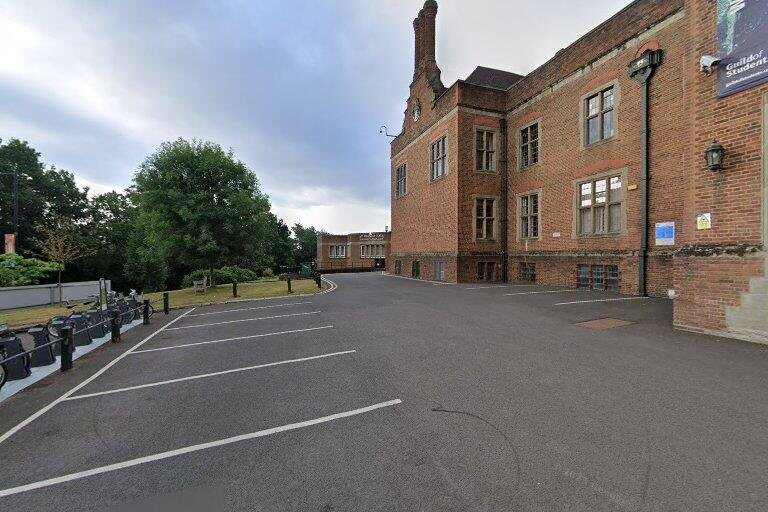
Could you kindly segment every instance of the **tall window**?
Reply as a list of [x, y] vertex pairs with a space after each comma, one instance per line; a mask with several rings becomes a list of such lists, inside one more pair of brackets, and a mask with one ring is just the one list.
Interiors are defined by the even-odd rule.
[[478, 198], [476, 201], [476, 239], [491, 240], [494, 238], [494, 212], [495, 200], [491, 198]]
[[495, 159], [494, 132], [486, 130], [476, 130], [476, 170], [486, 172], [495, 172]]
[[404, 196], [407, 192], [406, 164], [403, 164], [396, 169], [396, 197], [400, 197]]
[[446, 162], [446, 138], [445, 136], [440, 139], [431, 145], [431, 174], [430, 176], [431, 180], [435, 180], [441, 177], [445, 174], [447, 165]]
[[436, 261], [435, 264], [435, 280], [440, 281], [444, 281], [445, 279], [445, 262], [443, 261]]
[[384, 246], [380, 244], [376, 244], [368, 245], [370, 244], [361, 245], [361, 258], [384, 258]]
[[538, 122], [520, 130], [520, 168], [523, 169], [537, 163], [539, 158], [539, 125]]
[[537, 193], [521, 196], [520, 201], [520, 238], [537, 238], [539, 235], [539, 197]]
[[614, 106], [615, 100], [614, 87], [610, 87], [590, 97], [585, 101], [586, 135], [586, 145], [593, 144], [602, 140], [612, 138], [615, 133], [615, 115]]
[[579, 229], [579, 235], [596, 235], [617, 233], [621, 231], [622, 204], [623, 198], [622, 178], [618, 176], [604, 178], [580, 184]]
[[346, 258], [347, 249], [347, 245], [330, 245], [330, 258]]

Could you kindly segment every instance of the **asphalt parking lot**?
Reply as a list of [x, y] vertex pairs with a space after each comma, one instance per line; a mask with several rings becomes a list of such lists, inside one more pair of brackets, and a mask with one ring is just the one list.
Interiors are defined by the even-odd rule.
[[673, 331], [669, 301], [536, 286], [440, 285], [374, 274], [332, 276], [339, 289], [322, 295], [212, 306], [177, 312], [127, 335], [123, 344], [90, 355], [69, 374], [48, 379], [0, 405], [0, 505], [2, 511], [86, 510], [391, 511], [603, 510], [607, 511], [764, 510], [768, 507], [768, 380], [766, 347]]

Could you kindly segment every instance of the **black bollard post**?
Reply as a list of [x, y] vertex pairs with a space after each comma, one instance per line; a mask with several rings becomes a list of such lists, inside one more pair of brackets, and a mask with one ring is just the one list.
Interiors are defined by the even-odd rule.
[[322, 281], [321, 274], [319, 273], [317, 273], [315, 277], [315, 281], [318, 288], [319, 289], [323, 288], [322, 287]]
[[232, 283], [232, 290], [233, 288], [232, 294], [233, 292], [233, 297], [237, 298], [238, 296], [238, 284], [236, 281]]
[[150, 325], [150, 319], [149, 315], [150, 309], [150, 301], [147, 299], [145, 299], [143, 305], [143, 325]]
[[73, 365], [74, 339], [74, 328], [70, 325], [61, 328], [61, 334], [62, 338], [60, 343], [61, 349], [61, 371], [65, 372], [72, 369]]
[[112, 317], [111, 320], [111, 341], [114, 343], [118, 343], [121, 341], [120, 324], [120, 316], [119, 311], [116, 310], [111, 312]]
[[167, 291], [163, 293], [163, 310], [165, 315], [169, 314], [170, 307], [169, 300], [169, 291], [168, 293]]
[[289, 274], [287, 277], [287, 282], [288, 292], [289, 294], [292, 293], [292, 286], [291, 277]]

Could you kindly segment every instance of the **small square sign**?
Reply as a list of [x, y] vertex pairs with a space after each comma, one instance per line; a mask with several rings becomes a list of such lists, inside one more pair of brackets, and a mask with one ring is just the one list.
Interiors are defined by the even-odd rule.
[[658, 246], [670, 246], [675, 245], [675, 222], [664, 222], [662, 223], [656, 223], [655, 228], [655, 244]]
[[712, 228], [712, 213], [703, 213], [696, 216], [696, 220], [697, 228], [699, 230], [707, 230]]

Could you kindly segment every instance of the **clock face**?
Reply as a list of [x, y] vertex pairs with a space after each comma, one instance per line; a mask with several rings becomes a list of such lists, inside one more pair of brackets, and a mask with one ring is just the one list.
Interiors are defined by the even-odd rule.
[[420, 117], [421, 111], [420, 107], [418, 104], [413, 107], [413, 117], [414, 121], [418, 121]]

